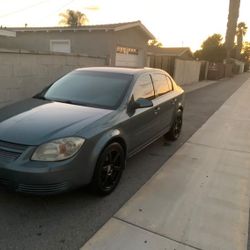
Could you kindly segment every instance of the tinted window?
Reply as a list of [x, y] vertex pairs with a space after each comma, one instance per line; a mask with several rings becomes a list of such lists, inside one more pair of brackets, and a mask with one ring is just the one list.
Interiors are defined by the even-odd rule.
[[88, 106], [94, 106], [106, 108], [115, 108], [120, 104], [129, 85], [132, 79], [132, 75], [113, 73], [105, 72], [83, 71], [75, 71], [68, 74], [63, 77], [55, 82], [46, 92], [43, 96], [47, 99], [58, 101], [63, 101], [71, 103], [80, 104]]
[[155, 88], [156, 96], [159, 96], [164, 94], [172, 90], [172, 85], [171, 81], [166, 75], [160, 74], [152, 74], [153, 81]]
[[154, 91], [151, 78], [149, 74], [145, 74], [145, 75], [140, 76], [136, 82], [135, 85], [133, 93], [134, 97], [134, 100], [136, 100], [140, 98], [143, 98], [151, 100], [154, 98]]

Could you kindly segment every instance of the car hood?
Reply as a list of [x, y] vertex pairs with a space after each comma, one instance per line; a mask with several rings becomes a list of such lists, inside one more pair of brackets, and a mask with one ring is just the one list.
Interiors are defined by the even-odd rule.
[[110, 110], [82, 106], [49, 101], [36, 99], [28, 99], [6, 107], [0, 110], [0, 140], [21, 144], [30, 145], [38, 145], [51, 140], [74, 135], [80, 130], [113, 111]]

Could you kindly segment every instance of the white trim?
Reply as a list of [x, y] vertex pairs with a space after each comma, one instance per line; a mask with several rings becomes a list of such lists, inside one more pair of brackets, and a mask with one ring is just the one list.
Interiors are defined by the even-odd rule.
[[[68, 39], [61, 40], [59, 39], [53, 39], [55, 40], [50, 40], [50, 51], [52, 52], [67, 53], [71, 53], [71, 41]], [[57, 51], [53, 50], [53, 43], [60, 43], [68, 45], [68, 49], [69, 48], [67, 51]]]
[[179, 56], [181, 56], [185, 53], [189, 51], [191, 52], [189, 48], [185, 49], [187, 50], [182, 50], [184, 51], [180, 53]]
[[129, 24], [122, 25], [118, 27], [114, 28], [114, 31], [119, 31], [135, 27], [139, 26], [137, 27], [139, 27], [148, 35], [150, 39], [155, 39], [155, 36], [142, 24], [139, 20], [138, 22]]
[[0, 29], [0, 36], [15, 37], [16, 37], [16, 32], [14, 31], [12, 31]]
[[[111, 27], [106, 27], [104, 23], [104, 25], [83, 26], [77, 27], [29, 27], [25, 28], [15, 27], [9, 29], [19, 32], [36, 32], [41, 31], [45, 32], [56, 31], [76, 31], [90, 31], [88, 32], [95, 31], [106, 31], [104, 32], [113, 31], [117, 32], [115, 31], [125, 30], [130, 28], [137, 27], [141, 28], [143, 32], [145, 32], [149, 38], [150, 39], [155, 39], [154, 35], [139, 21], [135, 21], [135, 22], [128, 23], [122, 24], [124, 23], [114, 24], [108, 24], [106, 25]], [[112, 27], [112, 25], [116, 25], [116, 27]]]
[[88, 30], [97, 31], [111, 31], [115, 29], [113, 28], [106, 28], [98, 27], [90, 26], [92, 27], [86, 26], [83, 26], [75, 28], [71, 27], [45, 27], [27, 28], [18, 28], [20, 27], [14, 28], [8, 28], [14, 30], [17, 32], [41, 32], [60, 31], [75, 31], [73, 32], [82, 31], [90, 31]]

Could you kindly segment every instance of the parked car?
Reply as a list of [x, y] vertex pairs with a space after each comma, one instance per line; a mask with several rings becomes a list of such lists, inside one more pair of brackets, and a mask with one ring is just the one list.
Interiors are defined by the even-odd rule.
[[126, 159], [130, 157], [163, 135], [171, 140], [175, 140], [179, 137], [182, 125], [183, 103], [183, 91], [165, 71], [156, 69], [134, 69], [102, 67], [77, 69], [67, 74], [33, 97], [0, 109], [0, 184], [17, 191], [36, 194], [48, 194], [57, 193], [89, 184], [100, 194], [106, 195], [112, 192], [119, 182], [126, 164]]

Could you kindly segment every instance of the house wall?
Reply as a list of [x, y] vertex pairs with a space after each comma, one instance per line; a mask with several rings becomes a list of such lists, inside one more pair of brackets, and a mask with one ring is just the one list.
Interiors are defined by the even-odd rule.
[[51, 31], [47, 32], [43, 31], [35, 31], [18, 32], [15, 38], [8, 37], [4, 37], [0, 42], [0, 48], [13, 49], [20, 49], [46, 52], [50, 52], [50, 40], [70, 40], [71, 44], [71, 53], [81, 54], [85, 54], [91, 56], [106, 56], [110, 54], [114, 46], [113, 35], [112, 31], [104, 32], [106, 31], [91, 31], [93, 32], [85, 31], [79, 31]]
[[9, 37], [3, 37], [0, 41], [0, 48], [11, 49], [20, 49], [36, 51], [49, 52], [50, 50], [50, 40], [70, 40], [71, 46], [71, 53], [81, 54], [85, 54], [91, 56], [110, 57], [110, 65], [115, 66], [116, 48], [117, 45], [136, 48], [140, 49], [141, 53], [141, 66], [146, 66], [146, 50], [148, 38], [146, 36], [140, 29], [133, 28], [115, 32], [113, 31], [83, 31], [79, 30], [73, 31], [68, 31], [62, 30], [62, 32], [58, 31], [47, 31], [49, 32], [41, 31], [33, 31], [17, 32], [17, 36], [15, 38]]
[[200, 70], [201, 66], [201, 62], [185, 60], [176, 59], [175, 61], [175, 65], [174, 78], [177, 83], [182, 84], [180, 85], [194, 83], [199, 81]]
[[29, 52], [18, 53], [14, 51], [10, 52], [0, 50], [0, 90], [0, 107], [34, 95], [40, 91], [45, 87], [61, 76], [76, 68], [91, 66], [102, 66], [106, 65], [106, 58], [94, 57], [67, 55], [45, 54], [33, 54]]

